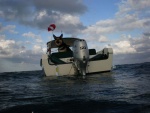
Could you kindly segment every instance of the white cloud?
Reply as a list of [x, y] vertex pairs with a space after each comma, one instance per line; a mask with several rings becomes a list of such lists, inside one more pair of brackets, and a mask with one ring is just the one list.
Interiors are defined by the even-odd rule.
[[45, 47], [43, 47], [42, 50], [45, 54], [47, 52], [47, 48]]
[[41, 39], [36, 39], [37, 44], [38, 43], [42, 43], [44, 41]]
[[119, 31], [128, 31], [136, 29], [141, 29], [145, 27], [145, 24], [143, 24], [149, 21], [150, 21], [150, 19], [141, 19], [136, 16], [138, 15], [132, 14], [134, 15], [128, 14], [122, 17], [117, 17], [113, 19], [103, 20], [98, 21], [95, 25], [90, 26], [82, 32], [84, 33], [93, 35], [94, 34], [104, 34], [117, 33]]
[[37, 19], [39, 20], [43, 18], [45, 17], [43, 16], [48, 16], [46, 10], [42, 10], [44, 11], [39, 11], [37, 15]]
[[113, 48], [114, 54], [123, 54], [132, 53], [132, 54], [136, 52], [135, 48], [131, 46], [133, 45], [130, 44], [130, 41], [129, 41], [125, 40], [127, 41], [122, 41], [116, 42], [113, 44]]
[[1, 44], [0, 42], [0, 47], [4, 49], [10, 48], [14, 46], [15, 42], [14, 40], [0, 40]]
[[[150, 36], [146, 36], [144, 35], [140, 38], [133, 38], [129, 41], [131, 41], [131, 43], [138, 53], [140, 53], [149, 54], [150, 52]], [[150, 56], [149, 55], [149, 57], [150, 57]]]
[[122, 15], [132, 11], [136, 11], [141, 14], [142, 11], [142, 13], [149, 13], [144, 11], [144, 12], [143, 11], [143, 10], [148, 9], [150, 8], [150, 1], [148, 0], [125, 0], [127, 1], [122, 1], [119, 5], [119, 11], [115, 14], [120, 15]]
[[74, 16], [69, 14], [62, 14], [60, 13], [61, 18], [60, 21], [56, 22], [59, 24], [59, 23], [62, 24], [68, 24], [75, 25], [75, 26], [81, 23], [79, 17], [78, 16]]
[[[32, 47], [32, 49], [28, 49], [27, 50], [26, 45], [25, 43], [13, 40], [3, 39], [1, 39], [0, 42], [0, 59], [6, 59], [12, 62], [17, 63], [18, 61], [18, 63], [22, 62], [29, 63], [37, 64], [38, 63], [40, 58], [41, 58], [41, 55], [46, 51], [42, 51], [46, 49], [44, 48], [37, 43], [37, 44]], [[32, 46], [31, 44], [30, 46]]]
[[57, 21], [56, 24], [56, 25], [60, 26], [57, 28], [59, 32], [60, 31], [62, 30], [62, 31], [70, 34], [75, 35], [79, 33], [81, 33], [79, 32], [83, 29], [85, 29], [85, 28], [81, 22], [79, 16], [75, 15], [65, 14], [58, 13], [60, 14], [56, 16], [58, 17], [55, 17]]
[[98, 40], [100, 42], [108, 42], [108, 41], [107, 37], [106, 37], [102, 35], [101, 34]]
[[25, 44], [29, 45], [33, 43], [29, 41], [25, 41]]
[[[78, 31], [79, 28], [81, 30], [85, 28], [85, 27], [81, 22], [77, 22], [79, 21], [77, 16], [86, 12], [87, 11], [87, 7], [83, 4], [82, 0], [77, 0], [73, 1], [67, 0], [48, 0], [50, 1], [44, 0], [45, 1], [37, 0], [32, 0], [27, 2], [23, 0], [16, 1], [8, 0], [6, 1], [0, 1], [0, 17], [8, 21], [15, 21], [27, 26], [35, 27], [41, 29], [47, 29], [48, 25], [51, 23], [57, 23], [58, 28], [59, 32], [62, 30], [67, 33], [74, 33]], [[70, 30], [68, 30], [68, 28], [69, 26]], [[74, 23], [78, 23], [77, 25]]]
[[[148, 0], [143, 0], [139, 1], [135, 0], [124, 0], [118, 4], [119, 9], [114, 18], [104, 20], [100, 20], [98, 21], [94, 24], [89, 26], [85, 29], [80, 32], [84, 35], [85, 33], [87, 38], [87, 39], [92, 41], [91, 39], [95, 39], [93, 41], [98, 41], [101, 39], [97, 38], [92, 38], [95, 37], [99, 37], [104, 36], [110, 34], [114, 34], [123, 33], [123, 34], [127, 32], [131, 32], [135, 30], [144, 31], [142, 32], [150, 31], [150, 12], [150, 1]], [[105, 42], [109, 41], [111, 40], [108, 40]]]
[[6, 32], [9, 32], [13, 34], [17, 34], [19, 32], [15, 31], [16, 27], [15, 25], [9, 25], [3, 26], [0, 22], [0, 33], [8, 31]]
[[[131, 37], [131, 35], [123, 35], [118, 39], [120, 40], [111, 42], [111, 45], [110, 43], [109, 47], [112, 47], [114, 51], [114, 54], [126, 54], [130, 53], [128, 54], [142, 53], [146, 54], [150, 53], [150, 44], [149, 46], [150, 40], [150, 36], [148, 35], [143, 35], [138, 38], [136, 37]], [[109, 46], [108, 45], [106, 46], [107, 47]]]
[[[35, 44], [43, 44], [43, 41], [40, 35], [37, 35], [31, 32], [27, 32], [29, 33], [23, 33], [22, 36], [28, 38], [32, 38], [35, 42]], [[29, 43], [31, 44], [31, 42], [27, 41], [26, 40], [26, 44], [30, 44]], [[34, 44], [33, 41], [32, 44]]]
[[19, 53], [21, 53], [18, 51], [22, 51], [21, 46], [20, 48], [14, 40], [9, 40], [3, 39], [1, 40], [0, 41], [0, 58], [10, 58], [18, 54]]
[[0, 40], [5, 39], [6, 36], [4, 35], [0, 35]]
[[27, 32], [29, 33], [23, 33], [22, 36], [25, 37], [33, 38], [40, 39], [42, 37], [39, 35], [37, 35], [31, 32]]
[[33, 47], [33, 51], [36, 53], [40, 53], [39, 52], [41, 53], [42, 51], [42, 47], [38, 45], [34, 45]]
[[122, 34], [123, 38], [121, 37], [119, 41], [116, 41], [111, 43], [111, 47], [113, 48], [114, 54], [114, 64], [125, 64], [146, 62], [150, 61], [150, 34], [149, 36], [146, 32], [146, 35], [140, 36], [139, 38], [135, 37], [131, 37], [131, 35], [127, 36]]

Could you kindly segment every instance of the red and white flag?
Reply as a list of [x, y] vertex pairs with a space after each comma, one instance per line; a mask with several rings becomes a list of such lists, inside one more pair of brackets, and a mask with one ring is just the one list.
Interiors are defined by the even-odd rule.
[[48, 28], [48, 31], [51, 31], [55, 30], [56, 26], [55, 24], [50, 24]]

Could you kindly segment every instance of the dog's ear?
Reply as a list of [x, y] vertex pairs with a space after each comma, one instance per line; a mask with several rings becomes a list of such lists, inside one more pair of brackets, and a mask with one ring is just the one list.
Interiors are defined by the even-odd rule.
[[53, 34], [54, 39], [58, 38]]
[[63, 38], [63, 34], [62, 35], [61, 33], [60, 38]]

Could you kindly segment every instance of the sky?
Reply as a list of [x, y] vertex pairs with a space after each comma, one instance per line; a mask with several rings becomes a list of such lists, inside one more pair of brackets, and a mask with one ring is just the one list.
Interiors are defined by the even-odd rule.
[[150, 62], [150, 0], [27, 0], [29, 1], [21, 0], [0, 0], [0, 72], [28, 71], [35, 70], [41, 70], [40, 63], [41, 56], [46, 53], [46, 43], [52, 39], [52, 32], [47, 31], [48, 26], [53, 23], [57, 26], [53, 33], [59, 36], [62, 30], [64, 37], [74, 37], [81, 38], [86, 40], [89, 48], [94, 48], [98, 51], [106, 47], [110, 47], [113, 48], [114, 55], [113, 58], [113, 65], [141, 63], [144, 62]]

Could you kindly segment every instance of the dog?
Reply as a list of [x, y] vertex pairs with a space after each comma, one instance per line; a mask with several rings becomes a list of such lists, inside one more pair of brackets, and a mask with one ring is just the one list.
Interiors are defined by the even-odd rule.
[[65, 42], [64, 44], [63, 38], [63, 34], [62, 34], [58, 37], [56, 37], [53, 33], [54, 40], [55, 38], [55, 43], [58, 48], [58, 52], [64, 52], [71, 51], [71, 50], [67, 44]]

